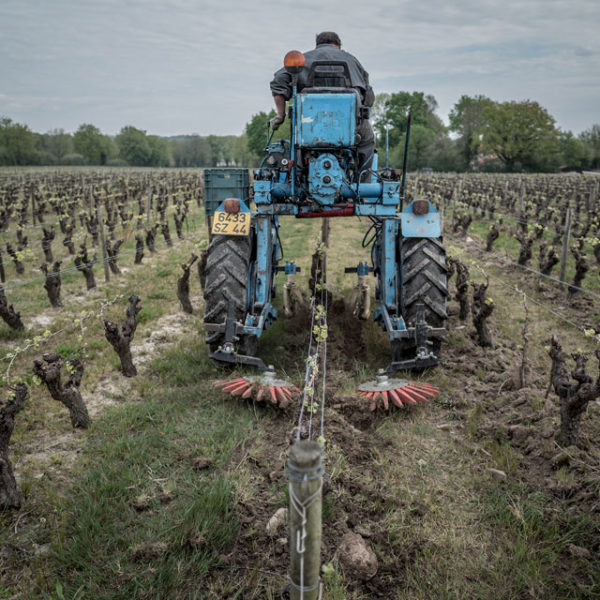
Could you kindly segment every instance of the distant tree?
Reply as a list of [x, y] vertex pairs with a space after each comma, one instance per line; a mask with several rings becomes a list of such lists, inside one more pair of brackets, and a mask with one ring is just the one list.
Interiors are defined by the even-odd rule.
[[412, 92], [401, 91], [390, 95], [385, 100], [381, 100], [378, 109], [378, 117], [375, 125], [381, 140], [385, 139], [385, 129], [389, 126], [389, 134], [390, 146], [396, 146], [407, 129], [408, 115], [411, 114], [411, 125], [419, 125], [437, 132], [444, 131], [444, 126], [441, 120], [435, 113], [438, 105], [434, 96], [427, 95], [423, 92]]
[[[435, 147], [437, 135], [435, 131], [423, 125], [417, 124], [411, 127], [407, 167], [409, 171], [412, 171], [426, 167], [431, 167], [431, 162]], [[405, 147], [406, 133], [404, 133], [397, 144], [395, 145], [390, 153], [390, 166], [394, 168], [402, 168]]]
[[595, 124], [589, 129], [583, 132], [579, 135], [579, 139], [584, 143], [586, 154], [586, 167], [596, 169], [600, 168], [600, 124]]
[[558, 146], [558, 134], [554, 120], [545, 109], [535, 101], [494, 103], [484, 107], [483, 124], [479, 131], [482, 148], [497, 155], [504, 164], [506, 171], [525, 170], [553, 170], [556, 166]]
[[148, 135], [147, 139], [150, 150], [150, 166], [168, 167], [173, 165], [173, 160], [170, 152], [170, 148], [167, 140], [158, 136]]
[[35, 153], [35, 140], [34, 135], [27, 126], [17, 123], [6, 117], [0, 118], [0, 164], [7, 165], [25, 165], [30, 164], [34, 161]]
[[46, 150], [37, 150], [30, 164], [40, 165], [45, 166], [50, 166], [59, 164], [59, 160], [53, 153]]
[[423, 92], [411, 92], [401, 91], [394, 93], [383, 93], [376, 96], [372, 112], [372, 119], [375, 131], [378, 133], [377, 148], [380, 155], [380, 164], [384, 165], [386, 141], [386, 128], [389, 132], [390, 166], [400, 168], [403, 162], [409, 113], [411, 117], [411, 127], [407, 169], [412, 170], [429, 167], [439, 170], [455, 169], [456, 165], [456, 151], [441, 120], [435, 113], [437, 102], [434, 97]]
[[186, 142], [187, 154], [190, 162], [190, 166], [213, 166], [211, 152], [211, 148], [206, 138], [196, 135], [190, 137]]
[[234, 152], [236, 137], [231, 135], [229, 136], [220, 136], [218, 137], [221, 155], [220, 159], [219, 164], [223, 164], [228, 166], [235, 165], [236, 163]]
[[59, 161], [66, 155], [73, 151], [73, 138], [71, 134], [65, 132], [64, 129], [54, 129], [46, 134], [46, 140], [47, 150], [53, 153], [57, 157]]
[[559, 166], [562, 168], [580, 170], [585, 168], [587, 156], [585, 143], [580, 139], [576, 138], [570, 131], [566, 132], [560, 132], [558, 137], [559, 149]]
[[[456, 145], [445, 132], [436, 132], [421, 125], [415, 125], [411, 130], [409, 145], [407, 168], [409, 172], [429, 167], [435, 171], [459, 171], [463, 167]], [[390, 166], [397, 168], [401, 168], [403, 161], [406, 135], [403, 135], [399, 143], [392, 149]]]
[[245, 133], [240, 136], [236, 136], [233, 148], [233, 155], [235, 164], [241, 167], [258, 167], [258, 162], [253, 154], [248, 147], [247, 135]]
[[431, 149], [430, 162], [429, 166], [435, 171], [441, 171], [445, 172], [456, 171], [464, 171], [464, 162], [460, 153], [460, 148], [455, 140], [451, 140], [447, 134], [443, 133], [437, 135], [433, 148]]
[[61, 161], [61, 165], [70, 166], [82, 166], [86, 164], [86, 161], [84, 156], [78, 153], [69, 153], [63, 157]]
[[247, 140], [248, 149], [258, 161], [264, 156], [264, 151], [266, 140], [267, 121], [275, 115], [275, 111], [273, 110], [268, 114], [262, 111], [252, 116], [251, 120], [246, 124], [245, 133]]
[[391, 94], [389, 93], [380, 93], [375, 96], [375, 100], [372, 108], [371, 109], [371, 120], [374, 126], [374, 127], [378, 128], [378, 123], [385, 121], [386, 113], [386, 103], [390, 100]]
[[131, 126], [124, 126], [115, 138], [119, 151], [119, 157], [125, 160], [129, 165], [136, 166], [150, 166], [152, 153], [147, 137], [146, 132]]
[[194, 167], [211, 166], [210, 155], [210, 149], [206, 139], [196, 134], [194, 134], [183, 139], [173, 140], [170, 143], [171, 152], [173, 160], [175, 166], [182, 167]]
[[[37, 162], [41, 164], [54, 164], [61, 163], [65, 156], [73, 152], [73, 139], [71, 134], [65, 133], [63, 129], [54, 129], [45, 134], [35, 134], [35, 144], [38, 154], [38, 158]], [[51, 155], [53, 158], [52, 162], [43, 159], [43, 157], [50, 157]]]
[[206, 137], [206, 141], [208, 145], [209, 155], [209, 162], [211, 167], [216, 167], [219, 163], [223, 161], [223, 154], [221, 150], [221, 146], [219, 142], [219, 138], [215, 135], [210, 135]]
[[117, 149], [114, 142], [107, 136], [102, 134], [98, 128], [91, 124], [82, 124], [78, 129], [73, 136], [73, 147], [76, 153], [81, 154], [89, 165], [105, 165], [110, 158], [117, 154]]
[[[262, 111], [252, 116], [251, 120], [246, 124], [245, 133], [249, 150], [254, 157], [254, 162], [260, 162], [265, 155], [264, 151], [267, 139], [267, 122], [277, 114], [273, 108], [268, 114]], [[272, 141], [283, 139], [290, 139], [290, 130], [289, 119], [286, 118], [286, 122], [274, 133]]]
[[169, 139], [168, 141], [169, 153], [172, 158], [173, 162], [173, 166], [178, 167], [184, 167], [188, 165], [183, 164], [184, 160], [185, 154], [183, 150], [183, 141], [175, 139]]
[[477, 155], [479, 151], [479, 138], [478, 133], [484, 125], [484, 112], [486, 107], [493, 105], [493, 101], [482, 95], [477, 95], [472, 98], [464, 94], [454, 106], [449, 115], [450, 124], [449, 129], [460, 135], [456, 142], [464, 163], [461, 168], [468, 168], [471, 162]]

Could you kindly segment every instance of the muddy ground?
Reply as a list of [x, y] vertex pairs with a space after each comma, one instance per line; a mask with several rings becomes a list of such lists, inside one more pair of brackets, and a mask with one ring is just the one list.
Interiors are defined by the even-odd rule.
[[[480, 525], [483, 519], [477, 506], [470, 506], [482, 481], [502, 492], [507, 483], [516, 482], [531, 494], [542, 493], [551, 500], [548, 511], [593, 523], [586, 547], [575, 546], [547, 569], [557, 581], [573, 582], [576, 597], [594, 597], [588, 581], [580, 596], [576, 588], [578, 573], [575, 559], [582, 555], [596, 563], [600, 544], [600, 436], [598, 403], [591, 403], [582, 423], [581, 442], [577, 447], [561, 448], [557, 441], [559, 410], [557, 398], [548, 389], [550, 362], [543, 347], [553, 327], [564, 337], [566, 349], [575, 349], [580, 332], [567, 331], [564, 324], [531, 308], [530, 367], [524, 388], [518, 389], [517, 374], [522, 354], [521, 320], [510, 321], [512, 312], [521, 313], [519, 297], [494, 284], [490, 289], [498, 308], [491, 320], [494, 348], [478, 347], [471, 321], [459, 321], [456, 300], [450, 299], [448, 333], [440, 366], [417, 376], [440, 387], [440, 396], [425, 403], [400, 410], [369, 412], [367, 404], [354, 393], [357, 384], [369, 378], [389, 360], [385, 335], [372, 323], [355, 320], [340, 291], [335, 289], [328, 320], [329, 330], [325, 430], [327, 452], [324, 496], [322, 564], [335, 564], [338, 545], [345, 532], [359, 533], [375, 551], [379, 562], [377, 574], [366, 582], [346, 572], [344, 587], [352, 598], [396, 598], [400, 590], [413, 587], [412, 597], [422, 597], [413, 579], [430, 577], [422, 558], [430, 552], [431, 560], [446, 560], [454, 542], [458, 552], [492, 555], [495, 543], [493, 528]], [[286, 505], [284, 466], [298, 416], [297, 406], [282, 410], [247, 405], [260, 414], [264, 433], [237, 448], [226, 471], [246, 469], [258, 492], [249, 499], [242, 494], [233, 510], [241, 527], [206, 579], [207, 587], [217, 590], [233, 575], [242, 579], [255, 570], [270, 577], [273, 590], [284, 581], [289, 559], [285, 529], [276, 537], [269, 536], [264, 527], [276, 510]], [[66, 481], [82, 442], [79, 431], [52, 440], [42, 437], [34, 447], [19, 448], [17, 470]], [[260, 354], [300, 385], [299, 369], [308, 346], [309, 316], [304, 310], [261, 341]], [[140, 327], [132, 353], [142, 379], [151, 373], [150, 359], [190, 335], [193, 318], [180, 312], [164, 315], [147, 327]], [[586, 326], [593, 325], [593, 306], [583, 297], [568, 303], [561, 291], [526, 278], [500, 265], [502, 276], [525, 287], [536, 288], [537, 297], [571, 320]], [[108, 367], [88, 395], [90, 412], [94, 417], [107, 407], [129, 400], [130, 383]], [[472, 256], [492, 274], [494, 267], [477, 240], [466, 240], [449, 249], [449, 254]], [[246, 593], [214, 597], [239, 599], [260, 597]], [[465, 590], [455, 592], [454, 597], [480, 597]], [[545, 597], [546, 586], [541, 593], [533, 588], [528, 597]], [[201, 307], [201, 295], [191, 297], [195, 306]], [[58, 451], [61, 464], [52, 463]], [[589, 371], [597, 373], [592, 359]]]
[[[370, 325], [356, 321], [342, 299], [336, 297], [329, 312], [328, 373], [326, 428], [328, 448], [336, 447], [335, 456], [341, 451], [349, 468], [336, 470], [335, 458], [330, 457], [324, 487], [324, 506], [335, 505], [335, 510], [326, 512], [323, 530], [322, 563], [330, 563], [344, 534], [353, 531], [363, 536], [379, 557], [379, 571], [367, 582], [348, 574], [348, 589], [361, 598], [393, 598], [407, 585], [406, 574], [422, 546], [411, 536], [398, 547], [398, 539], [391, 538], [386, 515], [391, 510], [405, 512], [407, 526], [418, 529], [429, 507], [386, 491], [390, 465], [375, 458], [398, 450], [381, 424], [391, 421], [399, 431], [420, 422], [437, 430], [435, 437], [444, 436], [443, 446], [454, 447], [453, 452], [469, 457], [469, 467], [474, 473], [497, 478], [499, 488], [506, 477], [516, 479], [532, 493], [542, 492], [553, 499], [554, 509], [600, 524], [600, 453], [598, 449], [600, 404], [591, 404], [583, 421], [580, 445], [562, 449], [556, 440], [559, 424], [558, 398], [548, 389], [550, 360], [546, 362], [547, 370], [540, 370], [532, 359], [524, 387], [518, 389], [518, 369], [522, 359], [519, 331], [510, 339], [503, 338], [492, 321], [494, 348], [480, 348], [470, 321], [459, 321], [457, 302], [449, 301], [449, 342], [445, 344], [443, 360], [437, 368], [419, 376], [440, 386], [440, 396], [426, 404], [385, 413], [381, 408], [372, 414], [362, 398], [347, 393], [348, 374], [360, 363], [375, 364], [369, 345], [386, 343]], [[244, 569], [260, 560], [264, 568], [277, 572], [289, 560], [286, 540], [270, 538], [258, 523], [267, 523], [277, 506], [273, 501], [273, 486], [283, 488], [286, 483], [283, 469], [298, 411], [289, 409], [284, 413], [268, 412], [267, 438], [243, 448], [235, 460], [248, 460], [254, 478], [264, 481], [263, 496], [238, 506], [242, 527], [233, 547], [221, 560], [232, 569]], [[288, 323], [283, 363], [295, 359], [308, 345], [306, 314]], [[489, 446], [510, 447], [505, 470], [493, 468]], [[588, 319], [588, 304], [583, 298], [564, 306], [571, 318]], [[404, 455], [399, 460], [416, 478], [425, 461]], [[542, 285], [542, 297], [560, 308], [565, 294]], [[596, 529], [593, 545], [585, 549], [574, 546], [571, 553], [595, 554], [600, 550], [600, 537]], [[563, 563], [554, 567], [558, 579], [569, 571], [572, 556], [566, 555]], [[244, 537], [244, 529], [253, 531], [251, 537]], [[484, 258], [481, 248], [470, 249]], [[532, 590], [530, 597], [544, 597]], [[380, 344], [376, 357], [381, 363]], [[559, 470], [567, 476], [557, 476]]]

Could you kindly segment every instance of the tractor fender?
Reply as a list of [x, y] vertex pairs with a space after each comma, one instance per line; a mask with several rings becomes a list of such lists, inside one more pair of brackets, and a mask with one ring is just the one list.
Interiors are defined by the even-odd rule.
[[[405, 238], [438, 238], [442, 236], [441, 227], [441, 220], [440, 215], [433, 204], [428, 200], [415, 199], [408, 204], [403, 210], [400, 215], [402, 236]], [[428, 209], [425, 213], [424, 209], [424, 202], [428, 203]]]

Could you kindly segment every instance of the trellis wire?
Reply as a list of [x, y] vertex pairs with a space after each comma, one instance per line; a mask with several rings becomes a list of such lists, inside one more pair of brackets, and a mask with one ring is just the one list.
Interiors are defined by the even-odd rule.
[[[19, 281], [6, 285], [2, 285], [3, 289], [6, 291], [17, 288], [46, 279], [45, 274], [25, 281]], [[75, 265], [70, 267], [66, 267], [55, 273], [51, 271], [50, 276], [58, 274], [73, 272], [79, 270]], [[135, 255], [136, 251], [132, 249], [128, 250], [120, 251], [117, 260], [123, 256]], [[98, 260], [92, 265], [102, 265], [106, 262], [110, 263], [110, 262], [116, 260], [109, 257], [105, 260]], [[178, 242], [187, 241], [194, 241], [189, 238], [185, 238], [182, 240], [177, 240]], [[135, 230], [130, 230], [129, 234], [134, 233]], [[73, 255], [68, 255], [63, 258], [68, 258]], [[89, 235], [87, 232], [84, 237]], [[156, 224], [157, 222], [152, 223]]]
[[[17, 223], [15, 224], [23, 230], [29, 230], [40, 229], [49, 227], [60, 226], [60, 219], [56, 221], [45, 222], [29, 225], [20, 225]], [[133, 205], [139, 206], [139, 199], [143, 199], [146, 193], [142, 193], [139, 198], [132, 198], [121, 204], [115, 205], [115, 212], [119, 213], [118, 208], [128, 208]], [[98, 198], [97, 204], [105, 206], [106, 203], [104, 201], [119, 195], [114, 193]], [[176, 212], [177, 205], [174, 202], [168, 202], [166, 210], [171, 210], [171, 212]], [[165, 195], [171, 201], [181, 192], [172, 192]], [[70, 215], [68, 216], [75, 219], [79, 215]], [[191, 202], [194, 198], [190, 196], [188, 199]], [[78, 202], [82, 202], [82, 198], [78, 198]], [[89, 214], [89, 212], [85, 210], [85, 214]], [[141, 215], [133, 215], [134, 218]], [[71, 201], [68, 198], [65, 202]]]
[[[519, 263], [512, 260], [507, 256], [503, 256], [490, 252], [489, 257], [505, 260], [510, 264], [528, 271], [539, 276], [562, 285], [566, 285], [569, 287], [594, 297], [600, 300], [600, 295], [590, 290], [572, 284], [567, 282], [563, 282], [559, 279], [543, 273], [525, 265], [520, 265]], [[444, 232], [444, 237], [456, 242], [460, 241], [459, 239]]]
[[[544, 310], [551, 313], [559, 319], [577, 329], [586, 337], [586, 329], [582, 326], [568, 319], [559, 313], [553, 310], [546, 305], [526, 293], [515, 285], [509, 283], [494, 275], [491, 275], [486, 271], [473, 259], [469, 257], [469, 261], [477, 268], [486, 273], [486, 276], [489, 276], [490, 280], [495, 281], [508, 288], [524, 296], [529, 300], [540, 307]], [[452, 239], [457, 240], [454, 238], [449, 238]]]
[[8, 360], [10, 361], [5, 374], [7, 386], [10, 386], [10, 371], [17, 357], [20, 356], [30, 349], [38, 347], [40, 343], [44, 343], [56, 336], [62, 333], [73, 330], [82, 326], [83, 322], [96, 317], [102, 319], [106, 309], [132, 293], [132, 289], [143, 285], [157, 276], [153, 273], [152, 275], [140, 281], [133, 283], [128, 291], [117, 294], [112, 300], [102, 303], [96, 311], [90, 310], [84, 312], [88, 313], [72, 325], [67, 326], [43, 336], [37, 341], [34, 340], [30, 343], [17, 351], [13, 351], [0, 358], [0, 362]]

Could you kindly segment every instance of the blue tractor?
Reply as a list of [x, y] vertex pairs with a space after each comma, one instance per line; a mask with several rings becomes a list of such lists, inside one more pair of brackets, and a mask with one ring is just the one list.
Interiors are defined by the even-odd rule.
[[[279, 219], [284, 215], [299, 218], [363, 216], [372, 221], [371, 265], [364, 263], [345, 269], [363, 277], [371, 271], [376, 278], [376, 307], [373, 317], [390, 338], [391, 360], [385, 371], [390, 374], [400, 369], [422, 369], [437, 365], [446, 327], [447, 275], [445, 252], [441, 237], [440, 215], [432, 203], [424, 199], [414, 199], [407, 203], [404, 196], [404, 173], [388, 168], [378, 168], [376, 152], [368, 170], [359, 165], [356, 129], [360, 119], [369, 117], [357, 91], [351, 87], [349, 74], [344, 64], [313, 63], [307, 76], [308, 86], [297, 92], [297, 77], [303, 67], [287, 57], [296, 53], [292, 50], [283, 62], [292, 78], [293, 94], [289, 111], [291, 139], [267, 144], [267, 154], [260, 168], [255, 170], [253, 185], [255, 210], [251, 210], [249, 198], [226, 198], [214, 211], [212, 226], [212, 239], [207, 252], [205, 293], [205, 327], [210, 356], [220, 363], [247, 364], [264, 369], [265, 365], [257, 355], [259, 337], [278, 315], [273, 303], [276, 273], [282, 271], [293, 277], [297, 269], [294, 263], [279, 264], [282, 259]], [[309, 85], [316, 70], [334, 69], [336, 77], [346, 83], [341, 87], [318, 87]]]

